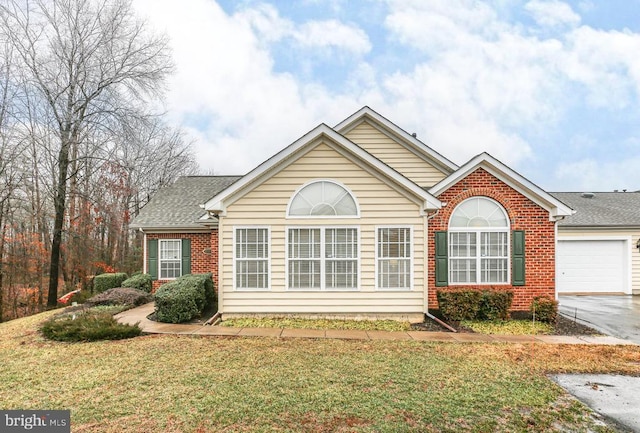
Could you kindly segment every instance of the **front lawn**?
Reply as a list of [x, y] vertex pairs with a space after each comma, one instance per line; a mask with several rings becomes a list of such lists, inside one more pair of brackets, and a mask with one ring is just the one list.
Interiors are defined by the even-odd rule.
[[341, 431], [424, 432], [613, 431], [597, 425], [587, 410], [545, 377], [547, 372], [611, 372], [640, 375], [640, 348], [634, 347], [497, 344], [424, 343], [409, 341], [357, 341], [255, 338], [211, 338], [164, 335], [139, 337], [129, 340], [82, 343], [61, 343], [44, 340], [37, 326], [53, 313], [49, 313], [0, 324], [0, 384], [0, 409], [71, 409], [73, 432], [192, 432], [281, 431], [324, 432]]

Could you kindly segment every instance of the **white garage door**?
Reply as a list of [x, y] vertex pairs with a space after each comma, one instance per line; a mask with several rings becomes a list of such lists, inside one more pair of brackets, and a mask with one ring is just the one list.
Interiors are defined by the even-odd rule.
[[627, 241], [621, 240], [567, 240], [559, 239], [557, 253], [557, 289], [559, 293], [628, 293]]

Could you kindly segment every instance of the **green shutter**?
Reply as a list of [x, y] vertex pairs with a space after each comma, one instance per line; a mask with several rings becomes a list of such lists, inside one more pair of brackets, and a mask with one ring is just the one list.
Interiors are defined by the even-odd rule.
[[447, 235], [447, 231], [436, 231], [435, 236], [435, 284], [440, 287], [448, 285], [448, 258]]
[[525, 232], [520, 230], [515, 230], [512, 234], [512, 284], [515, 286], [521, 286], [525, 285]]
[[149, 239], [147, 242], [147, 250], [148, 268], [148, 272], [151, 276], [153, 281], [158, 279], [158, 239]]
[[182, 271], [181, 275], [191, 274], [191, 244], [190, 239], [182, 239]]

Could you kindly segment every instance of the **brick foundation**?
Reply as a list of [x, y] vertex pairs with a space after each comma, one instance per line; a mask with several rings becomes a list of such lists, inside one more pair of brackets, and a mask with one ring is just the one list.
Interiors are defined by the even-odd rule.
[[514, 311], [528, 310], [533, 298], [542, 295], [554, 298], [555, 294], [555, 223], [549, 220], [549, 212], [527, 198], [483, 169], [479, 168], [438, 196], [440, 200], [447, 203], [429, 222], [428, 250], [429, 254], [428, 263], [429, 309], [438, 309], [436, 294], [438, 288], [435, 284], [435, 232], [447, 230], [450, 217], [456, 206], [466, 199], [475, 196], [489, 197], [502, 205], [508, 213], [511, 230], [525, 230], [525, 286], [512, 286], [511, 284], [475, 285], [452, 285], [448, 287], [469, 287], [507, 289], [513, 290], [514, 296], [512, 307]]

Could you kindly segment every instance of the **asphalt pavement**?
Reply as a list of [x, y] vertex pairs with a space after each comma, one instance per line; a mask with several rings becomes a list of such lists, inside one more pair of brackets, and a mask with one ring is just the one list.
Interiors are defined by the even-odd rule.
[[559, 312], [569, 318], [575, 318], [579, 321], [603, 333], [640, 344], [640, 296], [624, 295], [615, 296], [559, 296]]
[[562, 374], [550, 376], [553, 380], [589, 407], [612, 422], [625, 431], [640, 432], [640, 377], [633, 377], [617, 375], [591, 374]]

